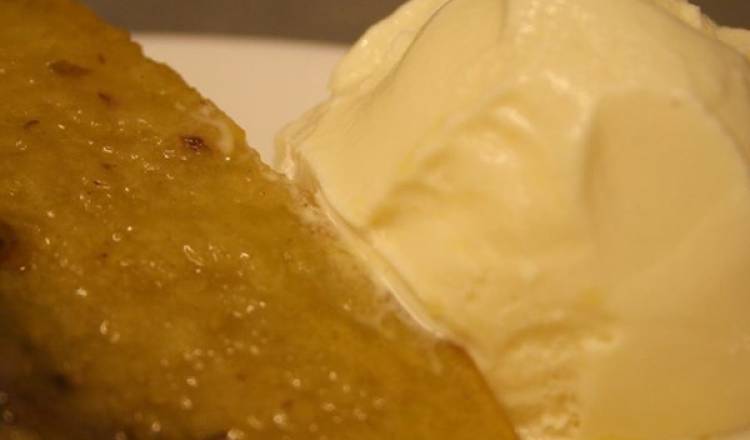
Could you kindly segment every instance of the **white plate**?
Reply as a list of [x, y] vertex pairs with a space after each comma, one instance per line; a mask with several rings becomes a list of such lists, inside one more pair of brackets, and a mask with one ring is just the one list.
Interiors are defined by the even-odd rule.
[[144, 46], [145, 53], [153, 59], [167, 63], [182, 75], [185, 80], [213, 101], [245, 129], [249, 144], [259, 150], [263, 159], [270, 163], [273, 156], [273, 138], [280, 128], [326, 97], [327, 93], [326, 84], [331, 71], [346, 50], [341, 46], [259, 38], [160, 34], [136, 34], [135, 39]]

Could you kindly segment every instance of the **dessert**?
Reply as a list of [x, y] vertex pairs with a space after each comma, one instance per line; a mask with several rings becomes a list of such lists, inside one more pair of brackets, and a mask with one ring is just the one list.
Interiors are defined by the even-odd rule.
[[330, 99], [288, 127], [279, 138], [280, 164], [289, 176], [318, 195], [337, 221], [415, 316], [468, 349], [506, 407], [522, 439], [652, 440], [720, 438], [750, 429], [750, 129], [750, 76], [748, 32], [717, 27], [694, 6], [681, 0], [415, 0], [369, 30], [334, 73]]
[[0, 205], [0, 439], [88, 440], [181, 439], [509, 439], [514, 438], [493, 396], [464, 353], [417, 328], [367, 277], [304, 195], [260, 162], [256, 154], [246, 147], [242, 130], [165, 66], [147, 60], [125, 32], [109, 28], [81, 6], [66, 0], [5, 0], [0, 3]]

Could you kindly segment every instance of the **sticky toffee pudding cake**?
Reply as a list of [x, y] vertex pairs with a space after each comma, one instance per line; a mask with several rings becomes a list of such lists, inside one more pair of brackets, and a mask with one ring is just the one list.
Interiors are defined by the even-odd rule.
[[388, 294], [371, 282], [305, 194], [260, 162], [258, 155], [246, 146], [242, 130], [166, 66], [147, 60], [125, 32], [111, 28], [82, 7], [67, 0], [1, 0], [0, 5], [0, 355], [0, 439], [86, 440], [187, 439], [409, 439], [513, 439], [513, 435], [493, 397], [465, 354], [415, 326]]

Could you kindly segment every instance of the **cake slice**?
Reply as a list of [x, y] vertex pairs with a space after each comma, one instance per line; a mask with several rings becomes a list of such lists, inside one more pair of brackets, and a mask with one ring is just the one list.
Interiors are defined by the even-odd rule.
[[105, 25], [84, 8], [66, 0], [0, 0], [0, 363], [0, 439], [153, 439], [360, 439], [509, 439], [514, 437], [490, 392], [463, 353], [425, 333], [409, 321], [387, 295], [370, 281], [309, 201], [247, 148], [242, 130], [167, 67], [147, 60], [126, 33]]

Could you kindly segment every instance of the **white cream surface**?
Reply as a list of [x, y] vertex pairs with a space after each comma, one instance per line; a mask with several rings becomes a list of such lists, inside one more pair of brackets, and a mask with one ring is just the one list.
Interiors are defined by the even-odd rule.
[[750, 429], [750, 65], [746, 59], [750, 41], [745, 31], [719, 28], [683, 0], [414, 0], [366, 33], [340, 65], [331, 83], [331, 98], [288, 127], [277, 140], [282, 170], [318, 194], [353, 235], [392, 270], [382, 273], [398, 282], [397, 294], [421, 320], [464, 346], [471, 353], [525, 440], [670, 440], [727, 437]]

